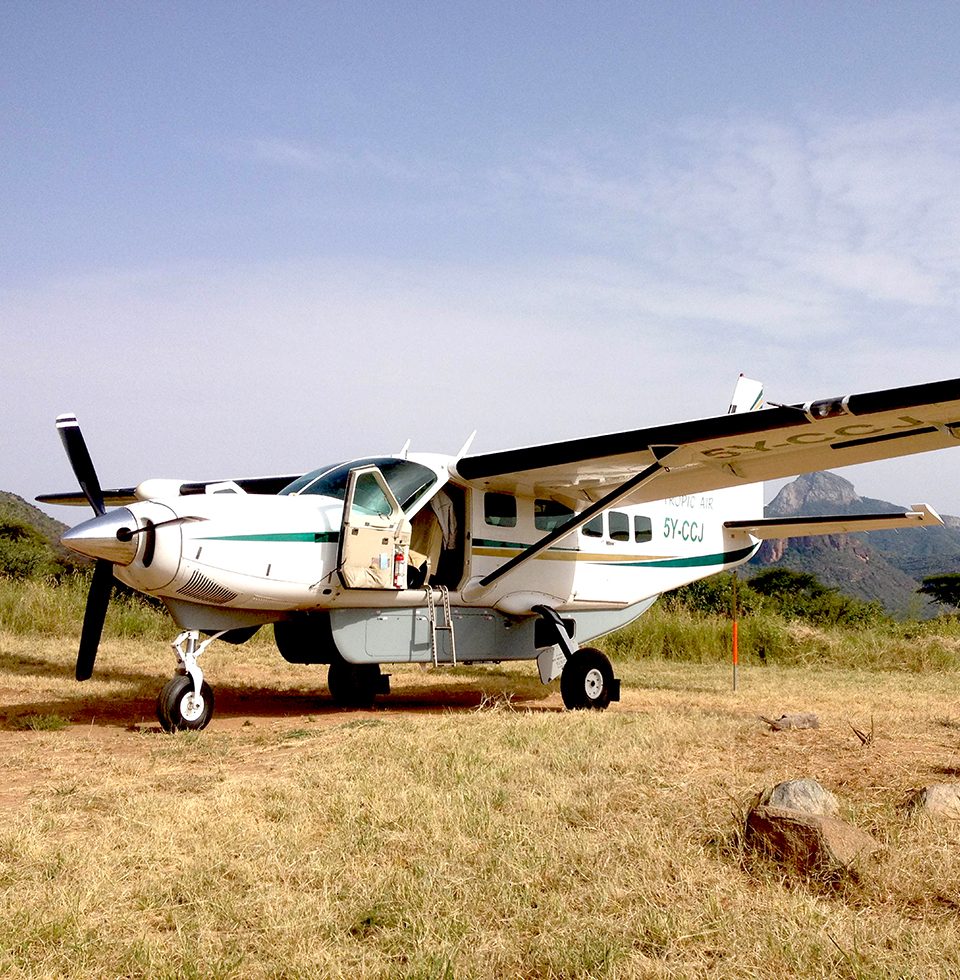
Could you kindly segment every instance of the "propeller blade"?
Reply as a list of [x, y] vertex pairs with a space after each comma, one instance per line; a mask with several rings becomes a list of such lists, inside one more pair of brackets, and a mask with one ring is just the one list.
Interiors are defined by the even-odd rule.
[[97, 515], [105, 513], [104, 499], [100, 484], [76, 417], [70, 413], [57, 417], [56, 425], [74, 473], [86, 498]]
[[105, 559], [97, 559], [87, 600], [76, 666], [76, 680], [81, 681], [91, 678], [113, 585], [113, 563]]

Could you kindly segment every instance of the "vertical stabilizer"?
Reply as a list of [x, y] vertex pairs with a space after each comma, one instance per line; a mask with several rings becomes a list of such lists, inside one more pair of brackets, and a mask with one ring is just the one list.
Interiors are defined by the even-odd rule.
[[730, 406], [729, 406], [727, 414], [737, 414], [757, 410], [763, 407], [763, 383], [749, 378], [741, 374], [738, 379]]
[[[752, 516], [762, 515], [764, 511], [763, 500], [763, 483], [754, 483], [728, 489], [717, 494], [718, 508], [725, 514], [748, 514]], [[758, 410], [763, 407], [763, 383], [749, 378], [741, 374], [738, 379], [727, 414], [738, 414]]]

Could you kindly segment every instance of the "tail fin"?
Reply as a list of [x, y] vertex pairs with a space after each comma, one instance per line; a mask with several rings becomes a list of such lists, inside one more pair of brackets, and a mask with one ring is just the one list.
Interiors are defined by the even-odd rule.
[[750, 379], [741, 374], [738, 379], [730, 406], [729, 406], [727, 414], [735, 414], [757, 410], [763, 407], [763, 386], [762, 382]]

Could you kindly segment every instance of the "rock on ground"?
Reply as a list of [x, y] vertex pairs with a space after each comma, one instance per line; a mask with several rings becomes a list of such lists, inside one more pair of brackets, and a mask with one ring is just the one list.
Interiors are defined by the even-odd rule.
[[761, 795], [759, 803], [766, 806], [810, 814], [836, 817], [839, 812], [839, 805], [836, 797], [815, 780], [806, 778], [781, 782]]
[[960, 819], [960, 783], [940, 783], [929, 785], [920, 789], [913, 791], [907, 801], [907, 806], [916, 811], [936, 816], [954, 819]]
[[746, 840], [749, 846], [773, 858], [789, 869], [799, 873], [835, 875], [853, 872], [867, 858], [879, 849], [878, 843], [868, 834], [834, 817], [760, 805], [749, 813], [746, 823]]
[[761, 720], [768, 724], [773, 731], [780, 731], [794, 729], [816, 729], [820, 728], [818, 716], [810, 711], [805, 713], [785, 714], [776, 719], [760, 716]]

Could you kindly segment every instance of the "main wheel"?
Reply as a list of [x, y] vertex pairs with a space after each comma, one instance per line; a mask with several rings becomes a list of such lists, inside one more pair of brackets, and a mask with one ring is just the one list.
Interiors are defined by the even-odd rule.
[[378, 664], [355, 664], [349, 663], [338, 656], [329, 664], [327, 682], [331, 697], [338, 705], [344, 707], [367, 708], [371, 707], [378, 693], [389, 693], [389, 678], [382, 674]]
[[616, 692], [617, 684], [610, 661], [601, 651], [591, 648], [582, 648], [569, 657], [562, 671], [560, 685], [562, 698], [565, 706], [571, 710], [587, 709], [602, 710], [608, 707]]
[[214, 708], [214, 697], [212, 689], [205, 680], [198, 695], [194, 695], [192, 679], [187, 675], [178, 674], [165, 684], [158, 697], [157, 706], [157, 716], [162, 728], [171, 733], [181, 730], [201, 730], [210, 722]]

